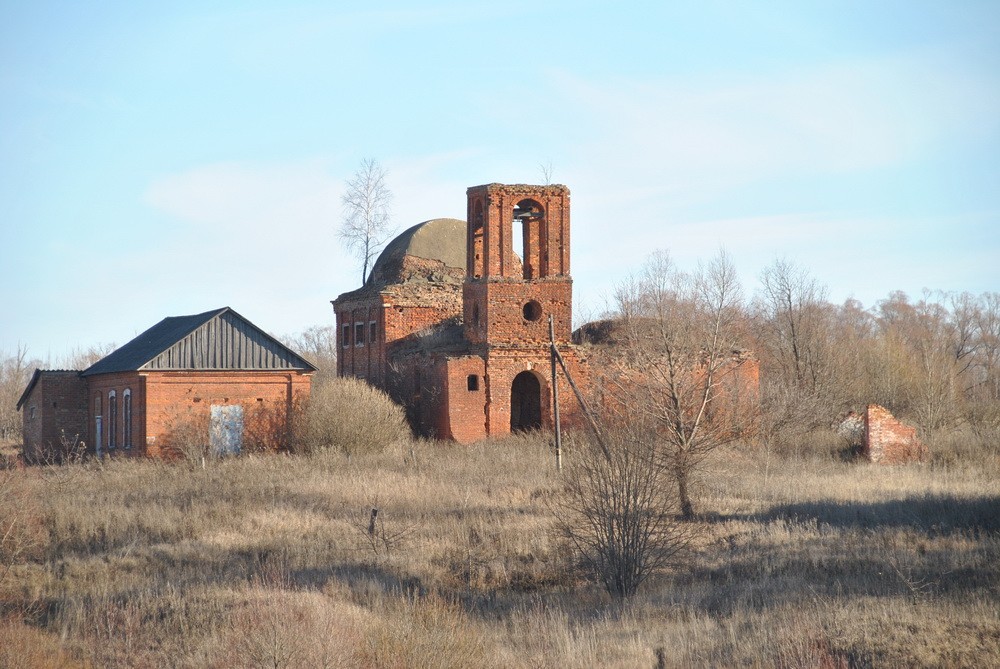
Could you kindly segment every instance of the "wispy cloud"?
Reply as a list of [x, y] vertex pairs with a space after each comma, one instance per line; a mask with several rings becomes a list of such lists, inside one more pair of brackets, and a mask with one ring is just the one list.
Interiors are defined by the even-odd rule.
[[784, 75], [724, 80], [709, 78], [694, 84], [689, 80], [589, 80], [564, 72], [551, 73], [560, 104], [574, 108], [574, 134], [580, 138], [577, 154], [583, 159], [630, 180], [631, 187], [657, 185], [660, 192], [686, 199], [713, 197], [726, 188], [785, 173], [825, 174], [868, 170], [907, 161], [943, 143], [953, 146], [971, 143], [1000, 129], [1000, 92], [976, 74], [923, 55], [864, 61], [853, 61], [787, 71]]

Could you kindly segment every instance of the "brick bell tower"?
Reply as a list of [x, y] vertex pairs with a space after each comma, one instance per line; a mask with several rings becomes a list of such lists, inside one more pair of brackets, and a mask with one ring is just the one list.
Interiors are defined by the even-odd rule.
[[[572, 280], [570, 274], [570, 191], [565, 185], [507, 185], [497, 183], [468, 188], [467, 270], [463, 290], [464, 326], [466, 340], [489, 349], [537, 348], [549, 342], [549, 315], [553, 316], [556, 343], [570, 342], [572, 323]], [[514, 239], [520, 239], [519, 248], [514, 248]], [[514, 234], [519, 226], [521, 235]]]

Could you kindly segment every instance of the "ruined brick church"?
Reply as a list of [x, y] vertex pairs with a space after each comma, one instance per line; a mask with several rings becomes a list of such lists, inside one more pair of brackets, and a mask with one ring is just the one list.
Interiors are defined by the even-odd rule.
[[[333, 301], [339, 336], [338, 375], [362, 378], [385, 391], [406, 408], [408, 418], [417, 433], [469, 443], [488, 436], [552, 426], [553, 410], [550, 365], [550, 315], [555, 344], [577, 384], [587, 386], [587, 362], [572, 342], [572, 281], [570, 273], [570, 192], [564, 185], [507, 185], [494, 183], [467, 189], [467, 220], [433, 219], [408, 228], [385, 247], [362, 288], [342, 294]], [[577, 409], [573, 400], [562, 403], [564, 420], [572, 423]], [[572, 397], [565, 375], [558, 376], [560, 397]]]

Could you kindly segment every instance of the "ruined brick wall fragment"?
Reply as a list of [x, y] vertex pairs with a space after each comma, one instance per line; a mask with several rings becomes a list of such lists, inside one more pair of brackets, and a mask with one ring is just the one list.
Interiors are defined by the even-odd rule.
[[885, 408], [875, 404], [871, 404], [866, 407], [864, 418], [865, 434], [862, 455], [871, 462], [882, 464], [898, 464], [917, 461], [925, 461], [928, 457], [928, 449], [916, 436], [916, 429], [898, 420]]

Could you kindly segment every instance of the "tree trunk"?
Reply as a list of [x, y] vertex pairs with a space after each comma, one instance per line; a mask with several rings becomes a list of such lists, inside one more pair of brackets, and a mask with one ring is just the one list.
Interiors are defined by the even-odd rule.
[[683, 463], [679, 463], [675, 474], [678, 486], [678, 496], [682, 517], [686, 520], [692, 520], [694, 516], [693, 506], [689, 495], [688, 486], [688, 476], [689, 474], [687, 466]]

